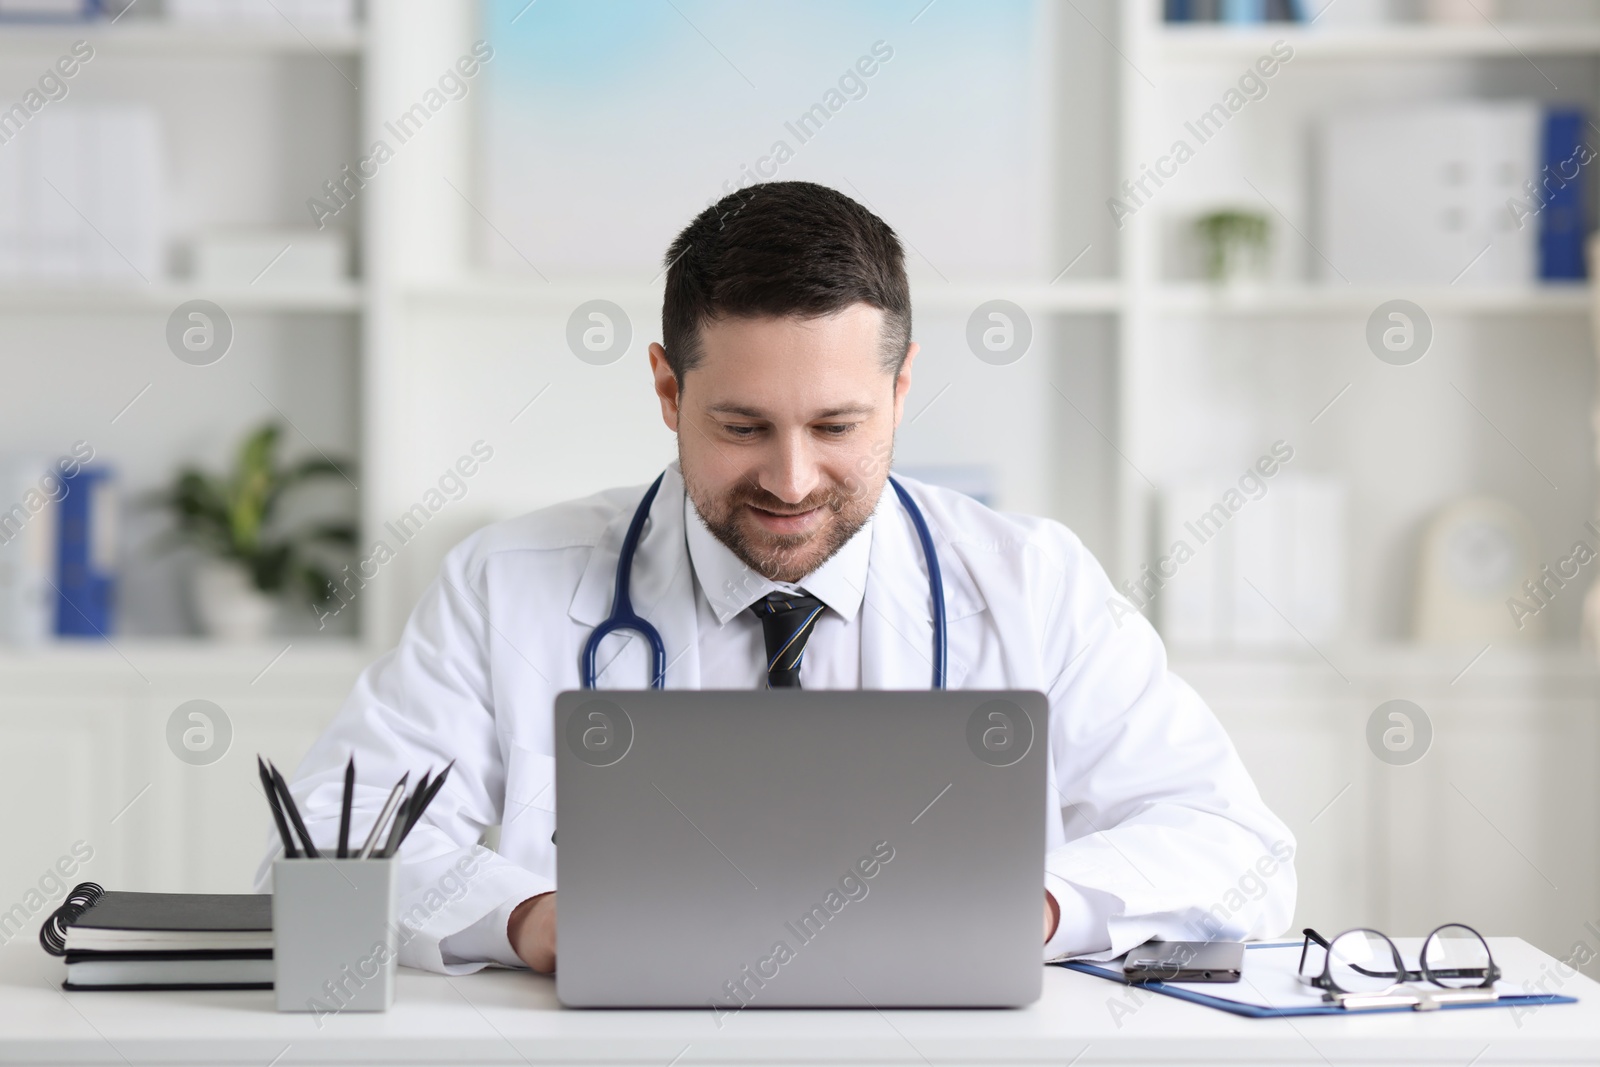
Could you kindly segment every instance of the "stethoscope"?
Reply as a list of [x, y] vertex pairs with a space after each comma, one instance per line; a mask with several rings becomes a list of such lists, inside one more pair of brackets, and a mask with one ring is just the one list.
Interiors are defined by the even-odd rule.
[[[653, 482], [638, 505], [622, 544], [617, 565], [612, 613], [592, 631], [583, 649], [582, 676], [584, 689], [596, 689], [598, 649], [603, 638], [614, 633], [632, 631], [642, 635], [650, 645], [652, 657], [652, 689], [663, 689], [667, 665], [664, 642], [654, 626], [633, 610], [630, 594], [630, 578], [633, 559], [650, 509], [664, 478], [664, 473]], [[947, 647], [942, 577], [932, 536], [923, 515], [907, 490], [891, 476], [888, 481], [905, 507], [915, 529], [925, 558], [930, 587], [934, 657], [933, 668], [933, 689], [945, 689]]]

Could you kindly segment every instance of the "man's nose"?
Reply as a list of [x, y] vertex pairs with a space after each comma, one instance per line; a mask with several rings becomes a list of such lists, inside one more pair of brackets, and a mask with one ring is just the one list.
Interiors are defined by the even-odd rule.
[[763, 467], [759, 483], [763, 488], [788, 504], [799, 504], [820, 485], [820, 472], [806, 435], [800, 433], [778, 437], [774, 453]]

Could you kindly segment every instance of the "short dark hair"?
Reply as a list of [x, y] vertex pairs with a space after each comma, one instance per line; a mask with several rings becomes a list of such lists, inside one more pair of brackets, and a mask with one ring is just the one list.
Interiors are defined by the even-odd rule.
[[904, 362], [911, 334], [911, 303], [902, 247], [894, 231], [879, 217], [840, 192], [808, 181], [762, 182], [728, 195], [703, 211], [677, 235], [667, 252], [662, 327], [665, 358], [678, 381], [701, 360], [700, 327], [723, 317], [825, 316], [861, 302], [885, 312], [882, 346], [883, 368], [897, 375]]

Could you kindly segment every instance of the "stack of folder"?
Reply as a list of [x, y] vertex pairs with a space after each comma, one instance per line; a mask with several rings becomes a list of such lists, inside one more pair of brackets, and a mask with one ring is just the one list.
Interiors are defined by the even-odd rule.
[[39, 938], [47, 951], [66, 958], [66, 989], [271, 989], [274, 983], [271, 895], [175, 894], [105, 891], [95, 883], [81, 883], [41, 929]]

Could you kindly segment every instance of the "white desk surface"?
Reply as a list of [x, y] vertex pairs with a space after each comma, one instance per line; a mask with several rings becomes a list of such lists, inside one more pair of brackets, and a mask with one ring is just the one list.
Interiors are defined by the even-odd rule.
[[[62, 964], [20, 937], [0, 950], [0, 1064], [247, 1064], [251, 1067], [292, 1067], [309, 1064], [636, 1064], [651, 1067], [757, 1063], [1044, 1064], [1079, 1067], [1095, 1064], [1436, 1063], [1453, 1067], [1600, 1062], [1600, 984], [1576, 974], [1554, 990], [1580, 998], [1580, 1004], [1544, 1006], [1518, 1017], [1506, 1009], [1250, 1020], [1163, 996], [1145, 994], [1132, 1014], [1114, 1015], [1108, 1003], [1128, 997], [1129, 988], [1091, 976], [1047, 966], [1042, 1000], [1022, 1010], [745, 1010], [717, 1027], [710, 1010], [652, 1011], [570, 1010], [558, 1006], [551, 978], [495, 969], [459, 979], [402, 969], [390, 1012], [326, 1017], [320, 1030], [310, 1015], [277, 1014], [270, 991], [61, 993]], [[1548, 958], [1518, 939], [1495, 938], [1495, 956], [1537, 972]]]

